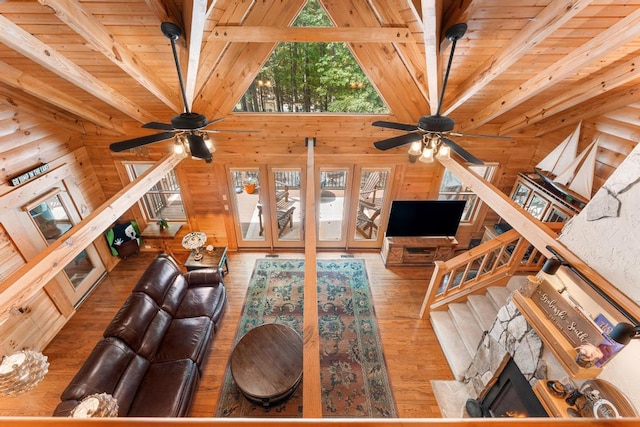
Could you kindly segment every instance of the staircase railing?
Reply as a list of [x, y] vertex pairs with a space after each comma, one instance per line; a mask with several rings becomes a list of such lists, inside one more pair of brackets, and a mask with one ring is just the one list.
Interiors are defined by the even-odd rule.
[[[485, 288], [491, 285], [505, 285], [508, 278], [518, 273], [524, 274], [528, 272], [539, 271], [545, 258], [542, 254], [519, 234], [516, 230], [512, 229], [447, 261], [436, 261], [435, 266], [421, 310], [420, 314], [423, 319], [427, 310], [445, 310], [448, 304], [464, 300], [468, 295], [483, 292]], [[551, 226], [557, 230], [560, 225]]]

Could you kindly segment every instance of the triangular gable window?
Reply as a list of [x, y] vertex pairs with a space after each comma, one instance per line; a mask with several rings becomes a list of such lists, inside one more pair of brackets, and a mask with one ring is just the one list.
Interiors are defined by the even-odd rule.
[[[279, 112], [316, 113], [320, 112], [345, 113], [383, 114], [390, 111], [355, 59], [346, 44], [342, 42], [318, 43], [284, 42], [278, 44], [251, 85], [235, 107], [235, 112]], [[317, 0], [308, 0], [292, 26], [317, 27], [332, 27], [332, 23]]]

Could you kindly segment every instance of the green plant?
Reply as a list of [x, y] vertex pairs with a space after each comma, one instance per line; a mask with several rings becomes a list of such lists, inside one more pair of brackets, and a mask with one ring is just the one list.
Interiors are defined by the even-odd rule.
[[159, 225], [160, 230], [165, 230], [169, 228], [169, 225], [167, 219], [163, 218], [162, 218], [157, 221], [158, 227]]
[[257, 179], [254, 177], [246, 177], [244, 181], [244, 185], [256, 185], [257, 183]]

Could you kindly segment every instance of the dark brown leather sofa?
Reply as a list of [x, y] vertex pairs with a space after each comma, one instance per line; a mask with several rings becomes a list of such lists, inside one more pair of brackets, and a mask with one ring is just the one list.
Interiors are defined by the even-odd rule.
[[226, 303], [226, 291], [218, 268], [195, 270], [183, 274], [175, 260], [168, 255], [164, 254], [157, 257], [148, 267], [88, 358], [62, 394], [60, 403], [54, 412], [54, 416], [67, 416], [80, 400], [93, 393], [109, 393], [118, 400], [119, 416], [156, 417], [173, 417], [186, 416], [203, 369], [203, 365], [220, 322]]

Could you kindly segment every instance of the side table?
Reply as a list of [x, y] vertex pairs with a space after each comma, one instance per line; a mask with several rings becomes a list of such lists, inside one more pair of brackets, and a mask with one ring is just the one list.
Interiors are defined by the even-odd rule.
[[201, 249], [202, 259], [196, 261], [194, 258], [196, 251], [192, 250], [188, 258], [184, 264], [185, 268], [189, 271], [205, 268], [218, 267], [220, 270], [223, 276], [229, 273], [227, 254], [227, 247], [216, 247], [211, 254], [207, 253], [206, 251]]

